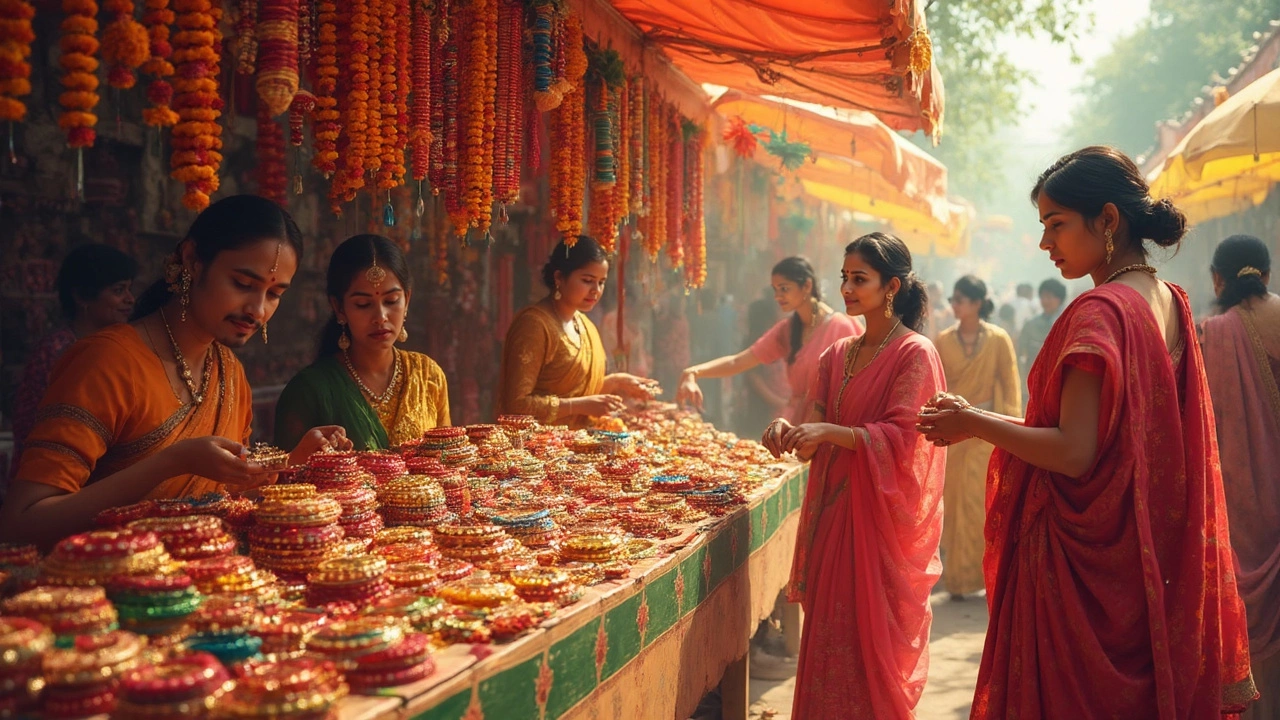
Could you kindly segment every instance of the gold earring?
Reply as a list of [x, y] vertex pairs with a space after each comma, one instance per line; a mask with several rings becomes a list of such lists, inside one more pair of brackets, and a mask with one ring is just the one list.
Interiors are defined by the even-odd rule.
[[406, 328], [405, 324], [407, 324], [407, 313], [406, 313], [400, 332], [398, 336], [398, 341], [402, 343], [407, 342], [408, 338], [407, 328]]
[[819, 318], [820, 308], [819, 301], [815, 298], [811, 298], [811, 306], [812, 312], [810, 324], [811, 328], [817, 326]]
[[262, 334], [264, 345], [268, 344], [268, 330], [267, 323], [265, 320], [262, 326]]
[[562, 299], [562, 293], [561, 295], [560, 287], [557, 285], [554, 295], [554, 299], [558, 300]]
[[1106, 243], [1105, 247], [1106, 251], [1106, 265], [1111, 263], [1114, 251], [1113, 234], [1113, 230], [1107, 229], [1104, 234], [1106, 239]]
[[337, 343], [339, 349], [345, 352], [350, 346], [350, 340], [347, 334], [345, 321], [339, 320], [338, 322], [341, 328], [341, 333]]
[[187, 309], [190, 304], [190, 296], [189, 292], [191, 284], [191, 275], [190, 271], [184, 268], [182, 271], [180, 281], [180, 297], [181, 313], [180, 320], [185, 323]]
[[894, 311], [894, 293], [890, 292], [886, 298], [886, 304], [884, 314], [886, 318], [892, 318]]

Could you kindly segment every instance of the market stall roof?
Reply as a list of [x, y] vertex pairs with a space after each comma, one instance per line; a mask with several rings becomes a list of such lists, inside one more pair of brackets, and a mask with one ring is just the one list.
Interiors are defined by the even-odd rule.
[[1184, 137], [1150, 178], [1152, 195], [1171, 198], [1188, 216], [1192, 222], [1200, 222], [1235, 213], [1263, 202], [1272, 186], [1280, 181], [1280, 69], [1276, 69], [1247, 86], [1212, 111]]
[[[659, 47], [685, 75], [700, 83], [713, 83], [750, 92], [873, 112], [895, 130], [922, 130], [936, 139], [942, 128], [943, 90], [941, 77], [934, 66], [922, 8], [911, 0], [700, 0], [609, 0], [610, 5], [642, 33], [644, 46]], [[606, 0], [574, 0], [587, 8]]]

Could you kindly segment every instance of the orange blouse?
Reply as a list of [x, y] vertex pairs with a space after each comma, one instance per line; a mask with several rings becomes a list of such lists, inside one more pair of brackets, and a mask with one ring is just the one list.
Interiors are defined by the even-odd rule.
[[[198, 406], [178, 401], [159, 359], [131, 325], [116, 325], [86, 338], [69, 348], [55, 367], [19, 466], [16, 479], [52, 486], [71, 493], [92, 482], [114, 474], [183, 439], [216, 435], [247, 444], [251, 433], [252, 395], [244, 370], [230, 349], [215, 343], [205, 400]], [[148, 499], [184, 497], [221, 489], [220, 483], [189, 473], [171, 478], [159, 478]]]

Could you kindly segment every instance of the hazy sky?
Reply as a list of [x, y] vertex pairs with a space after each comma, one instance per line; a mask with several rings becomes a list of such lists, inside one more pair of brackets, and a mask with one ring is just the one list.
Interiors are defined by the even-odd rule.
[[1030, 151], [1053, 154], [1065, 149], [1058, 146], [1059, 139], [1080, 99], [1076, 92], [1091, 61], [1109, 50], [1114, 40], [1147, 14], [1149, 9], [1149, 0], [1088, 0], [1087, 6], [1095, 18], [1092, 30], [1085, 32], [1075, 47], [1082, 62], [1072, 63], [1070, 50], [1041, 39], [1012, 39], [1001, 43], [1021, 65], [1032, 73], [1038, 82], [1026, 88], [1023, 100], [1027, 109], [1015, 143]]

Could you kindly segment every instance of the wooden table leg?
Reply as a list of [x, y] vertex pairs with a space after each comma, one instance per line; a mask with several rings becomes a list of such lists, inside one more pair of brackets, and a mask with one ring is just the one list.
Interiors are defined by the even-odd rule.
[[722, 705], [721, 720], [747, 720], [750, 703], [749, 692], [749, 650], [727, 667], [720, 684], [720, 690]]
[[788, 602], [783, 604], [781, 625], [783, 633], [786, 651], [789, 656], [795, 657], [799, 655], [801, 643], [803, 620], [802, 604]]

